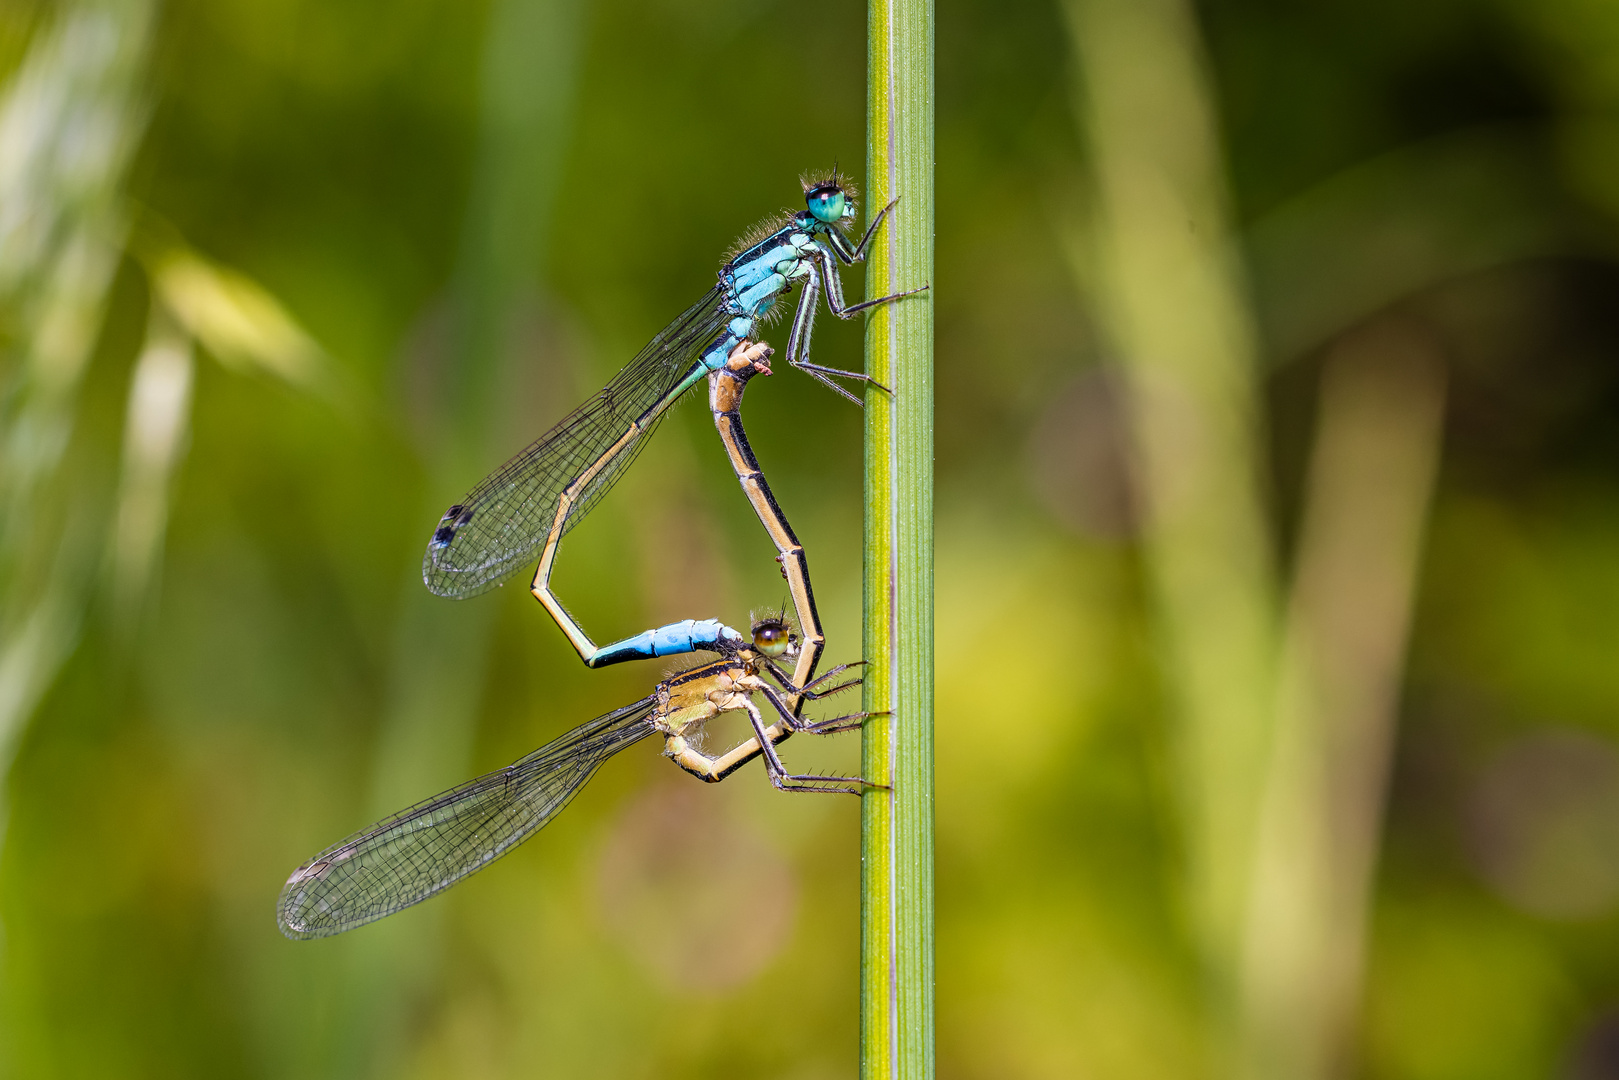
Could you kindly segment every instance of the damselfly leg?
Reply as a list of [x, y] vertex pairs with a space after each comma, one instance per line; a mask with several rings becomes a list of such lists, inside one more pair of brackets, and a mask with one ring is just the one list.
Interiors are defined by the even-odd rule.
[[[864, 779], [822, 774], [792, 774], [787, 771], [775, 747], [781, 738], [772, 739], [759, 709], [750, 697], [743, 700], [742, 705], [747, 713], [766, 762], [767, 771], [772, 783], [778, 790], [834, 793], [859, 794], [867, 787], [878, 788], [884, 786]], [[788, 720], [793, 714], [781, 697], [768, 687], [761, 684], [759, 691], [783, 718], [783, 722], [799, 731], [816, 730], [809, 726], [799, 726], [797, 719]], [[826, 723], [832, 726], [820, 730], [822, 734], [850, 730], [865, 719], [865, 714], [853, 714]]]
[[[760, 677], [760, 671], [772, 671], [765, 657], [758, 655], [746, 671], [727, 672], [720, 680], [709, 679], [707, 667], [691, 673], [702, 692], [701, 701], [692, 701], [681, 676], [669, 683], [668, 699], [671, 703], [666, 724], [666, 753], [683, 769], [708, 782], [719, 782], [755, 756], [764, 756], [767, 773], [774, 787], [786, 791], [859, 794], [864, 788], [882, 786], [860, 778], [821, 774], [793, 774], [786, 769], [775, 747], [795, 733], [833, 734], [858, 728], [868, 714], [858, 712], [815, 723], [799, 717], [782, 694]], [[745, 711], [753, 731], [753, 737], [717, 756], [706, 753], [687, 733], [723, 711]], [[824, 697], [859, 685], [858, 678], [824, 689], [830, 679], [842, 674], [851, 665], [842, 665], [800, 690], [800, 697]], [[764, 698], [778, 719], [767, 726], [763, 712], [753, 700], [756, 695]], [[754, 626], [756, 640], [760, 623]], [[681, 701], [691, 702], [681, 709]]]
[[850, 304], [845, 303], [839, 274], [834, 259], [850, 265], [863, 260], [878, 227], [898, 201], [897, 197], [888, 203], [873, 219], [858, 245], [852, 245], [840, 231], [829, 230], [826, 236], [827, 243], [809, 254], [802, 293], [794, 318], [787, 345], [787, 361], [789, 365], [805, 372], [846, 398], [860, 405], [859, 400], [839, 385], [830, 381], [830, 376], [867, 382], [887, 392], [892, 390], [865, 373], [827, 367], [811, 363], [808, 358], [818, 298], [824, 284], [828, 309], [839, 318], [846, 319], [863, 310], [927, 291], [928, 285]]

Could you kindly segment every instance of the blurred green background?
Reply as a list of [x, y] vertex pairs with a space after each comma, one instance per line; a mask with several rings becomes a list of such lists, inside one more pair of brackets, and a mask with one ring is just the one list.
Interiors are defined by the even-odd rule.
[[[995, 4], [961, 0], [937, 11], [938, 1073], [945, 1078], [1361, 1075], [1376, 1078], [1619, 1077], [1619, 7], [1593, 0]], [[865, 13], [856, 3], [510, 0], [331, 5], [295, 0], [7, 2], [0, 9], [0, 748], [0, 1072], [19, 1077], [841, 1077], [857, 1066], [858, 804], [774, 794], [754, 766], [717, 788], [692, 783], [643, 743], [613, 762], [540, 838], [443, 898], [337, 940], [293, 944], [275, 930], [274, 898], [298, 862], [382, 814], [515, 758], [571, 726], [645, 694], [664, 669], [638, 664], [590, 673], [521, 586], [458, 605], [425, 594], [418, 561], [441, 509], [595, 388], [708, 284], [731, 239], [797, 197], [800, 171], [864, 167]], [[556, 588], [599, 641], [685, 616], [741, 620], [786, 598], [770, 552], [694, 396], [563, 550]], [[860, 413], [785, 367], [747, 395], [752, 441], [811, 558], [834, 663], [859, 656]], [[1258, 627], [1186, 589], [1175, 558], [1204, 542], [1162, 516], [1211, 416], [1231, 490], [1192, 484], [1253, 565], [1211, 567]], [[1143, 376], [1156, 327], [1215, 325], [1226, 381], [1198, 382], [1199, 333], [1183, 334], [1180, 377]], [[1193, 715], [1224, 677], [1259, 732], [1221, 765], [1222, 729]], [[820, 319], [818, 360], [861, 367], [859, 326]], [[802, 766], [857, 767], [854, 739], [785, 749]], [[1257, 640], [1266, 672], [1231, 672], [1219, 657]]]

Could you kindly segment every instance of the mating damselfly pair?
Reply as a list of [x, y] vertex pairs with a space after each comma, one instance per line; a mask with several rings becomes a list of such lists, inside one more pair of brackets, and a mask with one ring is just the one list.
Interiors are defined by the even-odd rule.
[[[708, 650], [721, 658], [667, 679], [642, 700], [594, 719], [507, 767], [409, 808], [326, 850], [293, 872], [280, 896], [277, 921], [290, 938], [328, 936], [380, 918], [446, 889], [500, 856], [552, 819], [608, 757], [650, 734], [663, 735], [666, 755], [706, 781], [719, 781], [756, 756], [764, 756], [770, 781], [782, 790], [857, 792], [874, 785], [868, 780], [789, 773], [774, 748], [795, 732], [828, 734], [859, 727], [864, 713], [813, 723], [800, 718], [806, 702], [858, 684], [858, 678], [828, 686], [849, 664], [814, 678], [825, 642], [814, 600], [806, 554], [766, 482], [741, 424], [740, 405], [748, 380], [769, 371], [770, 348], [753, 336], [783, 295], [803, 283], [786, 346], [785, 361], [859, 404], [834, 378], [871, 383], [869, 375], [816, 365], [809, 358], [814, 317], [823, 291], [830, 311], [842, 318], [925, 290], [927, 286], [846, 304], [836, 265], [859, 262], [894, 202], [876, 213], [857, 244], [842, 229], [857, 213], [852, 191], [835, 173], [804, 182], [805, 209], [769, 220], [749, 234], [720, 269], [716, 286], [656, 336], [599, 392], [447, 510], [429, 543], [423, 566], [424, 582], [436, 595], [464, 599], [492, 589], [540, 555], [530, 590], [556, 621], [589, 667]], [[714, 618], [684, 620], [597, 647], [551, 591], [550, 579], [561, 538], [606, 494], [677, 399], [707, 379], [711, 411], [734, 472], [774, 544], [792, 599], [798, 635], [783, 616], [755, 621], [747, 637]], [[697, 740], [707, 721], [732, 710], [747, 714], [753, 734], [719, 756], [703, 753]], [[765, 700], [771, 719], [754, 703], [755, 695]], [[790, 675], [776, 661], [793, 662]]]

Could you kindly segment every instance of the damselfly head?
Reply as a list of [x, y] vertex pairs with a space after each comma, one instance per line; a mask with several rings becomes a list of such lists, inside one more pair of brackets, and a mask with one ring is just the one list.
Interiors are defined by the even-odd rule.
[[762, 655], [770, 659], [779, 659], [796, 646], [797, 639], [790, 624], [784, 616], [770, 614], [754, 620], [751, 630], [754, 649]]
[[856, 216], [855, 191], [834, 169], [830, 174], [807, 176], [802, 179], [808, 210], [815, 219], [824, 224], [832, 225]]

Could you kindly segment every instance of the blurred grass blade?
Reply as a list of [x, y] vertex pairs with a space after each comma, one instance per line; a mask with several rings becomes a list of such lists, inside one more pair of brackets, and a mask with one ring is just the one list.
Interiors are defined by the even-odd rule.
[[10, 304], [21, 295], [51, 287], [41, 272], [57, 262], [67, 243], [86, 220], [100, 219], [112, 205], [113, 195], [138, 134], [142, 117], [134, 102], [133, 86], [144, 59], [151, 5], [131, 0], [123, 2], [69, 4], [59, 8], [51, 25], [41, 30], [0, 99], [0, 295]]
[[80, 384], [100, 329], [108, 289], [119, 258], [125, 228], [116, 196], [144, 120], [135, 89], [147, 52], [151, 5], [140, 0], [63, 5], [39, 32], [0, 100], [0, 785], [9, 774], [12, 751], [31, 713], [73, 651], [96, 561], [86, 553], [100, 546], [101, 519], [85, 506], [85, 489], [64, 473], [63, 459], [72, 438]]
[[1276, 741], [1259, 833], [1242, 978], [1245, 1075], [1266, 1080], [1324, 1080], [1353, 1073], [1347, 1054], [1360, 1001], [1367, 900], [1375, 860], [1423, 531], [1440, 452], [1444, 390], [1443, 365], [1434, 341], [1424, 328], [1385, 317], [1336, 344], [1325, 366], [1302, 532], [1282, 655]]
[[302, 390], [330, 392], [330, 368], [320, 347], [270, 292], [244, 274], [217, 264], [186, 248], [172, 247], [150, 258], [149, 264], [154, 290], [176, 322], [224, 365], [242, 374], [253, 370], [273, 375]]
[[124, 227], [115, 196], [143, 117], [131, 102], [146, 43], [149, 5], [132, 2], [67, 6], [40, 33], [0, 99], [0, 605], [0, 627], [15, 610], [26, 551], [48, 517], [35, 500], [65, 450], [71, 434], [78, 386], [99, 329], [105, 294], [118, 258]]
[[1218, 139], [1195, 21], [1183, 0], [1066, 0], [1078, 77], [1076, 103], [1093, 169], [1094, 212], [1089, 233], [1073, 252], [1081, 280], [1095, 283], [1095, 303], [1108, 346], [1124, 372], [1139, 488], [1146, 510], [1147, 563], [1172, 702], [1196, 933], [1223, 994], [1234, 976], [1260, 781], [1270, 728], [1276, 632], [1274, 576], [1259, 487], [1257, 364], [1247, 302], [1233, 255]]
[[193, 344], [190, 337], [173, 324], [159, 305], [153, 305], [145, 343], [135, 365], [127, 402], [118, 503], [111, 549], [114, 619], [124, 633], [134, 626], [155, 578], [167, 524], [173, 475], [185, 451], [189, 428], [194, 372]]

